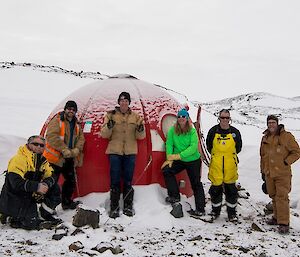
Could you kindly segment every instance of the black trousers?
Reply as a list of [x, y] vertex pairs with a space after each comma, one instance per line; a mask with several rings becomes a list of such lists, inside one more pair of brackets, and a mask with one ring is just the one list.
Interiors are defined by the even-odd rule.
[[54, 176], [56, 180], [57, 182], [61, 173], [62, 174], [64, 178], [64, 182], [62, 186], [62, 202], [63, 204], [67, 204], [71, 202], [72, 196], [74, 192], [76, 185], [75, 173], [74, 168], [74, 162], [73, 158], [67, 158], [69, 159], [65, 159], [65, 162], [62, 168], [56, 165], [52, 164], [51, 164], [54, 170]]
[[180, 198], [180, 193], [178, 184], [175, 175], [186, 169], [192, 188], [194, 194], [196, 210], [203, 212], [205, 207], [205, 196], [203, 186], [201, 180], [200, 174], [201, 164], [201, 160], [200, 158], [196, 160], [189, 162], [184, 162], [180, 160], [174, 161], [172, 167], [167, 166], [163, 169], [163, 173], [169, 197]]
[[227, 212], [229, 216], [231, 215], [235, 215], [236, 213], [236, 208], [238, 195], [238, 191], [236, 187], [235, 183], [228, 184], [224, 183], [224, 184], [217, 186], [212, 185], [209, 190], [209, 193], [211, 197], [212, 207], [212, 211], [219, 215], [221, 210], [222, 204], [222, 200], [223, 192], [224, 190], [226, 203], [227, 208]]
[[43, 202], [47, 205], [45, 206], [47, 206], [53, 210], [61, 203], [60, 188], [58, 184], [56, 182], [48, 191], [45, 195]]

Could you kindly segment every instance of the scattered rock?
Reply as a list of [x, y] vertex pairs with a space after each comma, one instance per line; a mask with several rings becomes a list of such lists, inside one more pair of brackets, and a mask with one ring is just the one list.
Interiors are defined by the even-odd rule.
[[52, 236], [52, 240], [56, 240], [56, 241], [60, 240], [65, 236], [67, 236], [67, 233], [64, 233], [60, 234], [55, 234]]
[[79, 241], [75, 241], [77, 242], [73, 242], [73, 243], [69, 245], [69, 250], [72, 251], [77, 251], [84, 248], [83, 244]]
[[251, 229], [255, 231], [261, 232], [265, 232], [265, 231], [260, 225], [260, 224], [253, 222], [251, 226]]
[[115, 255], [123, 252], [124, 250], [120, 247], [122, 246], [118, 245], [114, 247], [111, 243], [107, 242], [102, 242], [100, 243], [95, 247], [91, 249], [97, 251], [100, 253], [102, 253], [108, 250], [110, 250], [114, 255], [115, 253]]
[[198, 241], [202, 240], [202, 236], [200, 235], [197, 236], [190, 239], [187, 240], [189, 241]]
[[92, 210], [84, 209], [81, 207], [80, 206], [77, 210], [77, 211], [73, 218], [73, 222], [72, 224], [77, 227], [81, 227], [87, 225], [88, 225], [95, 229], [95, 228], [99, 228], [99, 211], [97, 210]]
[[76, 228], [71, 234], [71, 236], [74, 236], [78, 234], [84, 234], [84, 231], [78, 228]]

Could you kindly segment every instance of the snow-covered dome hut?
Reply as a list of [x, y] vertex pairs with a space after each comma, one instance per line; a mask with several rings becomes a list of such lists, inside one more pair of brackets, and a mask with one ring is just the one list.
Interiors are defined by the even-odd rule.
[[[82, 196], [92, 192], [105, 192], [109, 190], [110, 183], [109, 174], [109, 160], [105, 152], [109, 140], [101, 138], [99, 134], [106, 112], [113, 109], [117, 104], [118, 95], [123, 91], [129, 92], [131, 96], [131, 109], [137, 112], [143, 117], [145, 122], [146, 138], [138, 142], [138, 152], [133, 182], [133, 185], [145, 185], [154, 183], [158, 183], [164, 187], [163, 175], [160, 168], [165, 158], [165, 136], [169, 128], [176, 120], [176, 114], [182, 107], [177, 100], [160, 87], [146, 82], [129, 75], [117, 75], [107, 79], [96, 82], [83, 87], [77, 90], [70, 95], [55, 108], [49, 116], [42, 129], [42, 134], [44, 134], [48, 123], [58, 111], [62, 111], [67, 100], [73, 100], [77, 102], [78, 108], [77, 117], [81, 123], [86, 141], [84, 148], [84, 157], [83, 166], [77, 169], [77, 177], [78, 189], [77, 195]], [[185, 188], [181, 188], [182, 193], [191, 196], [192, 192], [186, 172], [179, 174], [178, 179], [185, 179]]]

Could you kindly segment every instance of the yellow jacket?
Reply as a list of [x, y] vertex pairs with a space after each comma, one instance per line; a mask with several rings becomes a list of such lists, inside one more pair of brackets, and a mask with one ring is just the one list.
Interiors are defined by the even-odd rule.
[[[20, 147], [17, 153], [9, 162], [7, 172], [8, 170], [8, 173], [12, 172], [17, 174], [19, 175], [24, 179], [28, 179], [29, 174], [27, 173], [33, 173], [38, 172], [36, 171], [37, 161], [36, 154], [31, 151], [27, 148], [27, 145], [25, 145]], [[52, 168], [49, 163], [45, 158], [44, 160], [40, 166], [38, 171], [41, 172], [42, 177], [40, 178], [43, 179], [47, 178], [51, 176], [52, 176], [53, 169]], [[30, 174], [30, 177], [36, 175], [34, 174]]]

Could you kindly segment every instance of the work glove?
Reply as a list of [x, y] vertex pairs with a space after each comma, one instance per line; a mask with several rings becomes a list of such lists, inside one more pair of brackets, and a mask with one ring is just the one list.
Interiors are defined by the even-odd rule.
[[136, 127], [138, 128], [136, 128], [138, 132], [143, 132], [144, 130], [144, 126], [145, 125], [141, 124]]
[[42, 203], [44, 199], [44, 195], [36, 192], [33, 192], [32, 196], [37, 203]]
[[167, 160], [162, 164], [161, 169], [162, 169], [167, 166], [169, 166], [169, 168], [171, 168], [173, 163], [173, 161]]
[[48, 177], [44, 179], [43, 180], [42, 182], [47, 184], [48, 188], [50, 188], [55, 184], [55, 180], [54, 177], [50, 176], [52, 177]]
[[167, 160], [172, 161], [177, 160], [181, 160], [180, 154], [171, 154], [167, 156]]
[[80, 152], [78, 148], [74, 148], [70, 151], [72, 152], [72, 157], [77, 157], [78, 156]]
[[115, 123], [115, 121], [111, 119], [110, 119], [107, 124], [107, 128], [110, 129], [112, 129], [114, 127]]
[[72, 153], [70, 149], [68, 148], [66, 148], [62, 150], [62, 154], [64, 158], [71, 158], [72, 157]]

